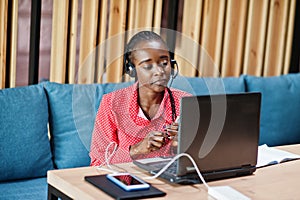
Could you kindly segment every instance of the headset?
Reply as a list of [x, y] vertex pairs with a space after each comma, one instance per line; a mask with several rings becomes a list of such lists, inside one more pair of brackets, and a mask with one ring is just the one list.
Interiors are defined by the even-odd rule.
[[[124, 59], [123, 57], [124, 63], [124, 69], [125, 73], [132, 77], [136, 78], [136, 69], [133, 63], [130, 61], [129, 56], [129, 52], [125, 52], [124, 55]], [[178, 65], [175, 59], [174, 58], [174, 53], [173, 53], [169, 51], [170, 56], [171, 60], [170, 59], [171, 69], [171, 76], [172, 80], [175, 79], [178, 73]], [[175, 69], [176, 66], [176, 71]]]

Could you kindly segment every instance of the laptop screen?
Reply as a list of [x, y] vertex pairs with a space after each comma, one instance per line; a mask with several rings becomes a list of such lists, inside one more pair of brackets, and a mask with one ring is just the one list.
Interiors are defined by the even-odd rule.
[[[179, 135], [178, 153], [187, 153], [191, 155], [197, 164], [201, 172], [205, 172], [238, 169], [242, 167], [251, 167], [256, 166], [259, 135], [260, 117], [260, 111], [261, 93], [243, 93], [241, 94], [213, 95], [203, 96], [197, 96], [183, 97], [181, 100], [181, 111]], [[188, 159], [184, 158], [180, 158], [178, 168], [179, 174], [183, 174], [187, 173], [192, 165]]]

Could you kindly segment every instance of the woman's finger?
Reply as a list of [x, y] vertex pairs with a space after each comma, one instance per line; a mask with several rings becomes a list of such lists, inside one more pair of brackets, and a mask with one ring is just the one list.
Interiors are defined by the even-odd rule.
[[151, 147], [150, 148], [154, 147], [159, 148], [160, 148], [164, 145], [163, 144], [162, 142], [153, 140], [154, 141], [150, 141]]

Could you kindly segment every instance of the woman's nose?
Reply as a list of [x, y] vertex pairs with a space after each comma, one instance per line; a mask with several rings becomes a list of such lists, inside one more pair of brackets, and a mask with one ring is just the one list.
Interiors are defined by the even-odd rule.
[[157, 64], [155, 64], [154, 70], [155, 68], [155, 73], [160, 74], [164, 74], [165, 72], [164, 68], [161, 66]]

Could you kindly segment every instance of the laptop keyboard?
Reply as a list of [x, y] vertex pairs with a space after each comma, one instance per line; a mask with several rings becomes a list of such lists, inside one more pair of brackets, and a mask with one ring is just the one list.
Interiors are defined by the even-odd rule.
[[[166, 172], [172, 174], [176, 174], [177, 166], [177, 162], [175, 162], [171, 164], [165, 171]], [[159, 163], [152, 163], [151, 165], [156, 168], [159, 169], [154, 171], [157, 173], [159, 171], [169, 163], [167, 162], [161, 162]]]

